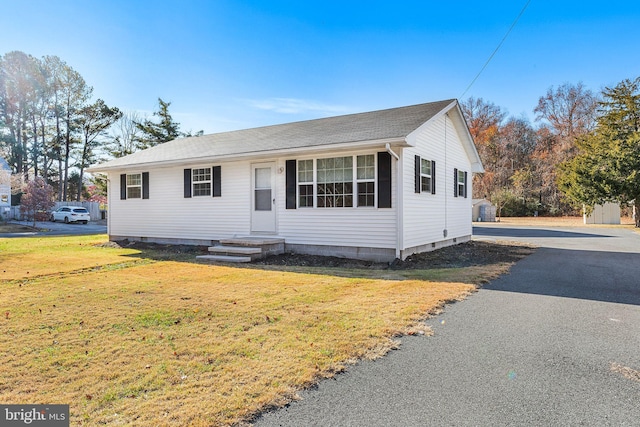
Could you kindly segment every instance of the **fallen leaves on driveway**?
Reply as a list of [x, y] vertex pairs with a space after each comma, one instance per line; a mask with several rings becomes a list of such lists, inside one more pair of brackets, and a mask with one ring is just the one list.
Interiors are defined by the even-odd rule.
[[640, 371], [630, 368], [614, 362], [612, 362], [610, 368], [612, 372], [615, 372], [620, 374], [626, 378], [632, 380], [640, 382]]

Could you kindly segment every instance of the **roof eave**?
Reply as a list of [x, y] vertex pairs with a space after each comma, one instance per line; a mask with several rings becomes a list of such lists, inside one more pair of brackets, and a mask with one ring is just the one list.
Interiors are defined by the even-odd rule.
[[118, 170], [129, 169], [137, 169], [151, 166], [156, 167], [167, 167], [187, 164], [213, 162], [222, 162], [268, 158], [279, 157], [287, 155], [316, 154], [325, 152], [342, 151], [375, 147], [379, 147], [384, 148], [388, 143], [393, 147], [406, 147], [411, 146], [404, 137], [396, 137], [383, 139], [349, 142], [334, 144], [289, 148], [277, 150], [270, 150], [242, 153], [237, 153], [225, 155], [196, 157], [158, 161], [142, 162], [102, 167], [97, 165], [87, 169], [88, 173], [100, 173]]

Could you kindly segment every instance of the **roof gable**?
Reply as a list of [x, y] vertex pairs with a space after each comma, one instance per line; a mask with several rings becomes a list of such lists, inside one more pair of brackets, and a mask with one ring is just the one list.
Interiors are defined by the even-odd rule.
[[263, 154], [271, 152], [337, 146], [341, 144], [355, 144], [368, 141], [403, 140], [413, 131], [456, 102], [452, 99], [441, 101], [383, 110], [296, 122], [242, 130], [177, 139], [145, 150], [92, 167], [90, 171], [102, 171], [158, 163], [175, 163], [197, 159], [229, 158]]
[[11, 172], [11, 169], [9, 165], [6, 160], [2, 157], [0, 157], [0, 171], [7, 171]]

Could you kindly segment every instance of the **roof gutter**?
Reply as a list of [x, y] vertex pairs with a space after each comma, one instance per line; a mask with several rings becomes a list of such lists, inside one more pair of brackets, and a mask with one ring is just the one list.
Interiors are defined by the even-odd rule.
[[[274, 150], [214, 156], [195, 157], [180, 159], [174, 159], [162, 161], [147, 161], [143, 162], [122, 164], [102, 167], [99, 164], [86, 170], [91, 173], [104, 172], [116, 170], [143, 168], [151, 166], [156, 167], [166, 167], [195, 162], [202, 163], [208, 162], [235, 161], [251, 159], [281, 157], [285, 155], [293, 155], [317, 153], [324, 152], [343, 151], [367, 148], [379, 146], [383, 144], [390, 150], [391, 144], [398, 146], [410, 146], [404, 138], [386, 138], [386, 139], [351, 142], [336, 144], [312, 146]], [[390, 153], [398, 160], [397, 155], [391, 151]]]

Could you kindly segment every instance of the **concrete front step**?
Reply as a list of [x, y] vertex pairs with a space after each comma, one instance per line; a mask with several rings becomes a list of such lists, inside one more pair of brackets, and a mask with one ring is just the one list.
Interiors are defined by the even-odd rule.
[[209, 252], [217, 254], [236, 255], [247, 255], [249, 256], [254, 255], [258, 255], [262, 254], [262, 250], [260, 247], [238, 246], [234, 246], [222, 245], [220, 246], [213, 246], [208, 248]]
[[284, 253], [285, 239], [279, 238], [255, 236], [248, 236], [244, 237], [224, 239], [219, 240], [220, 245], [208, 247], [208, 251], [214, 255], [206, 255], [198, 256], [197, 259], [201, 260], [231, 262], [248, 262], [269, 256], [270, 255], [275, 255]]
[[244, 263], [249, 262], [252, 260], [251, 256], [243, 256], [221, 255], [200, 255], [195, 257], [198, 260], [216, 262]]
[[239, 246], [260, 246], [271, 245], [284, 244], [285, 239], [281, 238], [277, 238], [254, 236], [249, 236], [245, 237], [223, 239], [219, 240], [221, 245]]

